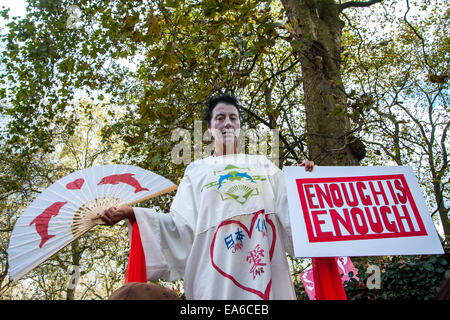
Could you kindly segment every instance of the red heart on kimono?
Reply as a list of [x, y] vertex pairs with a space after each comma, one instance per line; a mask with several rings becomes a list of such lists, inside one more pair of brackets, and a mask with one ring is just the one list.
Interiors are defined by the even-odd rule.
[[[264, 290], [260, 290], [253, 288], [247, 284], [245, 285], [234, 276], [231, 274], [223, 270], [214, 259], [214, 253], [216, 241], [217, 234], [222, 227], [230, 225], [236, 225], [243, 229], [247, 235], [249, 240], [250, 238], [251, 240], [255, 224], [259, 216], [264, 214], [264, 210], [260, 210], [254, 214], [251, 224], [250, 228], [247, 228], [241, 221], [235, 220], [228, 220], [221, 223], [217, 228], [212, 241], [210, 250], [211, 260], [213, 266], [220, 274], [229, 279], [237, 286], [245, 290], [255, 294], [265, 300], [268, 300], [270, 292], [272, 280], [271, 277]], [[267, 223], [266, 226], [270, 226], [272, 230], [272, 240], [270, 245], [269, 254], [269, 263], [272, 259], [272, 258], [276, 240], [276, 231], [275, 227], [273, 223], [268, 216], [264, 216]], [[242, 263], [241, 259], [238, 263]]]

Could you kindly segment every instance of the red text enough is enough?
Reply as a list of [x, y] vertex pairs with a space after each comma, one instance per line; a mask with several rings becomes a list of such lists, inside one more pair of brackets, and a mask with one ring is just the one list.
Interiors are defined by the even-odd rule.
[[303, 214], [310, 242], [320, 242], [402, 237], [427, 235], [425, 228], [407, 183], [403, 175], [383, 175], [379, 176], [370, 176], [335, 178], [296, 179]]

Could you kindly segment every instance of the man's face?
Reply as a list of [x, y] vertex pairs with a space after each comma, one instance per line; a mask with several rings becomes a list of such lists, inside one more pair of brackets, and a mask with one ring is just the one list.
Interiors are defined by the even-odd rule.
[[233, 105], [224, 103], [220, 103], [213, 109], [211, 122], [208, 128], [215, 140], [216, 144], [227, 145], [234, 145], [235, 139], [236, 141], [238, 137], [240, 132], [240, 125], [239, 114], [237, 108]]

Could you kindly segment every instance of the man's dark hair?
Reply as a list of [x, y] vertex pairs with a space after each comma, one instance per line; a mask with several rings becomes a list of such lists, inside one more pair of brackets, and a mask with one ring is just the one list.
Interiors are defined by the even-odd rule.
[[211, 98], [210, 99], [207, 106], [204, 117], [204, 121], [209, 125], [210, 125], [212, 117], [212, 113], [214, 109], [219, 103], [223, 103], [228, 104], [235, 106], [238, 111], [239, 117], [241, 117], [241, 114], [240, 105], [237, 99], [233, 96], [229, 94], [222, 94]]

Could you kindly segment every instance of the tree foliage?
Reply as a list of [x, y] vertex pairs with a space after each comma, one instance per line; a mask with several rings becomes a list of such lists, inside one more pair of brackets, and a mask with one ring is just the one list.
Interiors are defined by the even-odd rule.
[[[351, 21], [350, 28], [355, 31], [347, 34], [343, 41], [344, 51], [344, 73], [350, 88], [350, 106], [346, 111], [365, 134], [364, 141], [369, 148], [369, 156], [366, 163], [375, 164], [386, 164], [386, 159], [397, 165], [409, 165], [414, 167], [433, 214], [438, 212], [446, 235], [450, 235], [449, 210], [449, 189], [448, 132], [450, 122], [448, 100], [448, 37], [445, 26], [448, 14], [443, 3], [422, 7], [423, 11], [418, 11], [413, 15], [410, 1], [406, 1], [407, 6], [399, 13], [374, 13], [369, 18]], [[368, 27], [370, 19], [375, 19], [382, 27]], [[389, 8], [398, 8], [398, 4], [392, 3]], [[421, 20], [412, 21], [415, 16]]]
[[[186, 165], [172, 162], [171, 152], [176, 142], [171, 138], [175, 127], [194, 133], [194, 121], [200, 119], [206, 100], [212, 95], [222, 92], [236, 94], [242, 103], [244, 112], [243, 127], [260, 133], [272, 129], [279, 130], [280, 149], [279, 165], [287, 165], [309, 158], [323, 165], [408, 165], [413, 167], [436, 222], [442, 221], [445, 236], [449, 236], [449, 209], [448, 130], [450, 122], [448, 108], [449, 53], [448, 22], [449, 12], [444, 1], [410, 0], [381, 1], [285, 0], [209, 0], [195, 1], [153, 0], [139, 1], [117, 0], [104, 1], [92, 0], [29, 0], [26, 17], [11, 19], [1, 32], [0, 103], [0, 176], [1, 238], [6, 244], [16, 219], [37, 194], [65, 174], [94, 164], [108, 162], [134, 164], [159, 173], [178, 184]], [[126, 257], [123, 241], [118, 240], [125, 230], [118, 228], [109, 234], [114, 243], [107, 241], [98, 231], [74, 244], [27, 278], [36, 290], [16, 294], [29, 298], [104, 298], [119, 281]], [[63, 283], [73, 265], [80, 265], [83, 280], [76, 292], [69, 292]], [[0, 248], [2, 293], [11, 294], [12, 283], [7, 282], [6, 245]], [[168, 211], [172, 194], [146, 203]], [[51, 273], [61, 281], [48, 287]], [[293, 272], [298, 273], [302, 264], [297, 261]], [[0, 15], [7, 20], [8, 13], [5, 8]], [[203, 152], [207, 150], [208, 141], [203, 141]]]
[[[96, 105], [91, 101], [84, 100], [73, 106], [74, 117], [79, 119], [79, 124], [72, 133], [65, 132], [63, 127], [55, 126], [55, 132], [59, 132], [52, 141], [55, 152], [49, 153], [42, 150], [33, 154], [12, 155], [0, 161], [2, 182], [0, 204], [2, 211], [0, 218], [2, 245], [0, 250], [1, 260], [0, 295], [4, 298], [14, 298], [19, 296], [24, 299], [104, 299], [123, 282], [125, 266], [128, 256], [127, 238], [122, 225], [111, 228], [95, 228], [59, 252], [17, 283], [13, 283], [8, 277], [7, 247], [13, 227], [19, 216], [40, 192], [64, 176], [77, 170], [99, 164], [109, 163], [120, 144], [99, 144], [100, 128], [109, 120], [101, 111], [105, 104]], [[0, 147], [3, 151], [8, 147], [3, 139]], [[71, 277], [75, 269], [79, 272], [79, 277]], [[74, 285], [68, 285], [72, 278]]]
[[380, 288], [369, 289], [367, 283], [371, 274], [366, 272], [368, 263], [358, 263], [357, 265], [359, 282], [354, 277], [344, 283], [344, 287], [350, 300], [426, 300], [435, 299], [443, 286], [449, 269], [450, 257], [447, 253], [443, 255], [427, 256], [402, 256], [390, 257], [384, 260], [380, 259], [379, 264], [381, 271], [380, 284]]

